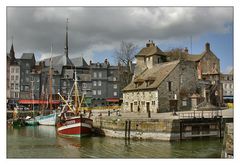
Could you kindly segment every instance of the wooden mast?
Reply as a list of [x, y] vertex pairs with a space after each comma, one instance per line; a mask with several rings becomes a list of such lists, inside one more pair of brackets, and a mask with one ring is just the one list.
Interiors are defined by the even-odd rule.
[[76, 114], [78, 114], [79, 108], [78, 103], [79, 99], [78, 96], [79, 98], [78, 89], [77, 82], [77, 78], [76, 67], [75, 70], [75, 78], [73, 79], [75, 79], [74, 83], [75, 91], [74, 95], [75, 97], [74, 96], [75, 110]]
[[50, 113], [52, 110], [52, 44], [51, 47], [51, 54], [50, 61], [49, 76], [49, 95], [50, 109]]

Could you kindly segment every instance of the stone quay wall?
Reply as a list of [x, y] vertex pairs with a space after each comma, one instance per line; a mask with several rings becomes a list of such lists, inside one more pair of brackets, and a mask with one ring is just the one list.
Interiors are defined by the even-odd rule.
[[233, 123], [226, 123], [224, 135], [223, 146], [222, 154], [221, 157], [224, 158], [233, 158]]
[[[150, 139], [168, 141], [175, 140], [179, 140], [180, 136], [179, 132], [180, 128], [179, 120], [171, 119], [130, 119], [131, 123], [130, 128], [130, 134], [129, 138], [134, 139]], [[127, 133], [126, 130], [126, 121], [129, 121], [129, 119], [116, 118], [112, 117], [98, 117], [94, 119], [94, 126], [98, 132], [96, 132], [106, 136], [113, 137], [122, 138], [126, 138], [126, 133], [128, 136], [128, 126], [127, 129]]]
[[[205, 118], [201, 120], [193, 119], [188, 122], [187, 127], [185, 121], [190, 119], [168, 118], [141, 118], [133, 117], [101, 116], [96, 116], [93, 120], [93, 126], [95, 129], [95, 133], [98, 134], [111, 137], [133, 139], [140, 140], [142, 139], [170, 141], [188, 139], [199, 137], [213, 136], [214, 137], [223, 137], [225, 127], [225, 123], [232, 122], [232, 118], [222, 118], [220, 126], [219, 119], [211, 118]], [[219, 129], [221, 126], [221, 132]]]

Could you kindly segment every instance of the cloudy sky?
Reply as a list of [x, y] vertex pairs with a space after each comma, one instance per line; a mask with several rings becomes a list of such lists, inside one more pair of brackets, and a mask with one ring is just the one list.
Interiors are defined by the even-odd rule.
[[140, 50], [148, 40], [152, 40], [164, 51], [177, 47], [180, 48], [188, 47], [190, 52], [194, 54], [199, 54], [203, 52], [205, 43], [210, 42], [212, 51], [221, 59], [221, 72], [227, 72], [233, 65], [233, 7], [137, 7], [7, 7], [7, 50], [9, 51], [12, 42], [11, 39], [12, 35], [16, 54], [18, 58], [25, 52], [34, 52], [37, 60], [43, 59], [49, 57], [51, 43], [53, 43], [53, 51], [54, 55], [59, 55], [64, 53], [66, 18], [69, 18], [69, 57], [83, 56], [87, 62], [92, 59], [94, 62], [103, 61], [106, 57], [113, 63], [114, 50], [118, 48], [122, 40], [128, 42], [134, 42]]

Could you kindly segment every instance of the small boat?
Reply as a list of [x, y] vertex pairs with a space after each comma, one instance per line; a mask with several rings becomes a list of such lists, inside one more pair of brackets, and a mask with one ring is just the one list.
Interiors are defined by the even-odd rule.
[[[76, 70], [75, 73], [75, 77], [73, 86], [68, 96], [68, 98], [66, 101], [60, 93], [58, 93], [60, 97], [63, 101], [65, 103], [59, 116], [60, 120], [57, 125], [57, 131], [59, 135], [71, 137], [79, 137], [91, 135], [92, 131], [93, 121], [94, 120], [90, 119], [91, 114], [90, 112], [88, 117], [84, 116], [85, 115], [80, 112], [80, 108], [82, 103], [84, 99], [84, 95], [80, 96], [79, 97], [79, 92], [76, 74]], [[72, 95], [75, 98], [72, 105], [71, 101]], [[74, 93], [73, 91], [74, 88]], [[76, 106], [71, 106], [74, 105]]]
[[44, 125], [55, 126], [57, 121], [57, 114], [55, 111], [54, 113], [47, 115], [43, 116], [45, 115], [42, 115], [35, 117], [36, 119], [40, 125]]
[[34, 126], [39, 125], [39, 124], [35, 117], [31, 118], [32, 117], [27, 116], [25, 120], [26, 125], [29, 126]]

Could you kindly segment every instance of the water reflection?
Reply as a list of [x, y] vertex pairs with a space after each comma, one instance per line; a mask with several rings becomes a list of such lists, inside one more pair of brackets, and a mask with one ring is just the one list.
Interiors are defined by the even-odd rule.
[[10, 158], [209, 158], [207, 157], [215, 158], [219, 158], [221, 151], [221, 144], [218, 139], [196, 140], [190, 141], [174, 142], [150, 141], [136, 141], [105, 137], [95, 137], [73, 138], [66, 138], [57, 136], [55, 127], [49, 126], [39, 126], [35, 127], [25, 127], [17, 129], [8, 128], [7, 133], [7, 157]]

